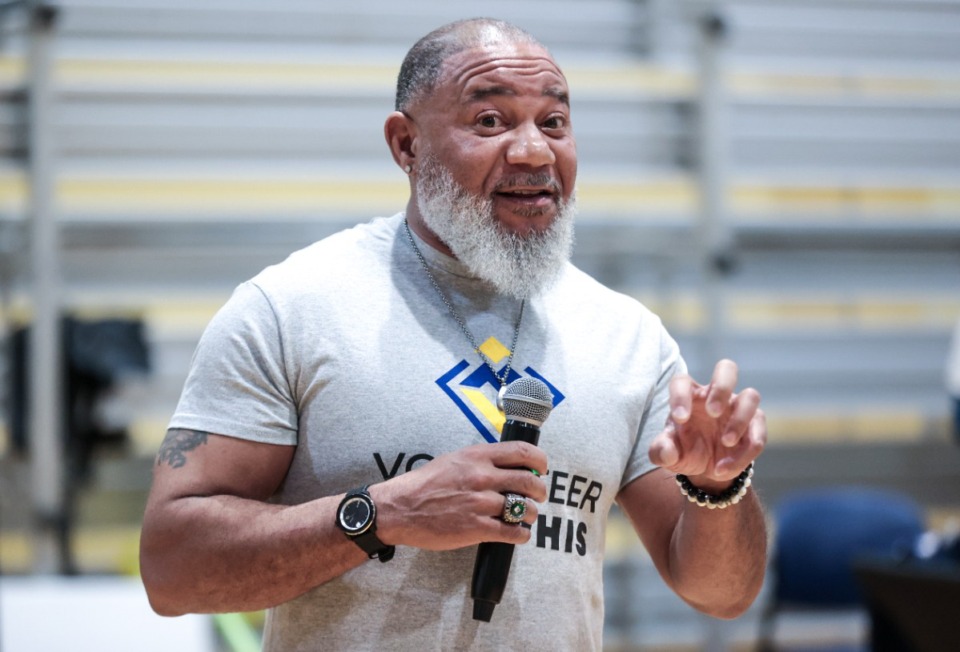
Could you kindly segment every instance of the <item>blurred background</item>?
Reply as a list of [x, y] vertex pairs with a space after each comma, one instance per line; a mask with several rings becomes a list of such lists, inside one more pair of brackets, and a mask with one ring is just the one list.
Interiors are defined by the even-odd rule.
[[[769, 423], [769, 448], [758, 464], [757, 487], [768, 506], [775, 554], [762, 597], [747, 615], [725, 623], [699, 617], [666, 589], [618, 514], [613, 514], [608, 545], [606, 646], [611, 650], [753, 650], [763, 632], [782, 649], [863, 650], [888, 618], [876, 616], [889, 586], [857, 565], [857, 591], [850, 592], [855, 543], [897, 564], [944, 561], [960, 525], [960, 441], [953, 424], [960, 387], [947, 388], [951, 334], [960, 317], [960, 0], [489, 0], [481, 5], [435, 0], [324, 2], [298, 0], [69, 0], [60, 2], [0, 2], [0, 570], [0, 646], [5, 651], [60, 649], [42, 637], [72, 632], [73, 650], [255, 650], [261, 614], [160, 620], [150, 613], [136, 577], [139, 526], [152, 466], [200, 332], [236, 285], [294, 250], [344, 227], [404, 208], [408, 182], [392, 161], [382, 136], [401, 59], [416, 39], [444, 22], [477, 14], [503, 18], [525, 27], [549, 46], [569, 79], [580, 160], [576, 265], [656, 310], [679, 341], [695, 376], [706, 378], [719, 356], [739, 363], [742, 383], [760, 389]], [[920, 596], [956, 589], [955, 568], [946, 565], [947, 584], [917, 589]], [[808, 592], [786, 582], [791, 573], [820, 583]], [[934, 649], [906, 635], [901, 649]], [[812, 495], [815, 518], [800, 518]], [[791, 541], [803, 554], [787, 559]]]

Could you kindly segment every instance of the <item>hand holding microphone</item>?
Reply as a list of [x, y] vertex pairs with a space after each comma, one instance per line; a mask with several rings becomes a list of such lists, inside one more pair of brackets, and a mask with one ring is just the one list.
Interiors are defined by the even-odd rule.
[[[552, 395], [545, 383], [535, 378], [528, 377], [515, 380], [507, 386], [503, 396], [503, 402], [506, 421], [501, 432], [501, 442], [524, 441], [537, 446], [541, 426], [553, 409]], [[509, 573], [514, 549], [514, 544], [498, 542], [485, 542], [480, 544], [475, 563], [471, 592], [474, 603], [473, 618], [489, 623], [496, 605], [500, 602]], [[503, 518], [505, 522], [519, 525], [525, 512], [526, 502], [524, 497], [509, 493], [505, 496]]]

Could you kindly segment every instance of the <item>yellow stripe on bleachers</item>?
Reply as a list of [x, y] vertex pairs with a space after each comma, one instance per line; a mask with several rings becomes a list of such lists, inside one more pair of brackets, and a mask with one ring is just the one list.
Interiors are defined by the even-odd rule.
[[106, 213], [150, 210], [171, 213], [184, 212], [216, 213], [227, 212], [237, 217], [253, 212], [311, 210], [321, 206], [327, 211], [368, 207], [374, 210], [380, 207], [395, 208], [404, 204], [408, 193], [408, 183], [398, 175], [396, 180], [381, 179], [375, 182], [340, 179], [167, 179], [108, 179], [65, 178], [58, 184], [57, 191], [62, 207], [77, 211], [95, 211]]
[[680, 177], [669, 179], [638, 180], [630, 182], [608, 182], [584, 180], [577, 183], [577, 200], [580, 211], [593, 214], [600, 213], [612, 218], [635, 219], [639, 215], [652, 213], [691, 214], [696, 210], [698, 193], [693, 179]]
[[768, 95], [782, 97], [813, 96], [843, 96], [873, 98], [960, 98], [960, 77], [909, 76], [864, 74], [835, 75], [810, 73], [754, 72], [741, 70], [731, 72], [726, 79], [731, 92], [743, 95]]
[[645, 290], [629, 293], [660, 317], [671, 331], [682, 332], [695, 332], [701, 330], [706, 322], [706, 310], [699, 296], [693, 291], [671, 289], [668, 293], [668, 297]]
[[847, 443], [874, 443], [915, 442], [924, 439], [931, 428], [929, 421], [922, 413], [908, 409], [898, 410], [882, 410], [867, 408], [857, 413], [838, 413], [828, 408], [821, 409], [809, 408], [803, 415], [778, 412], [775, 408], [766, 410], [769, 444], [774, 445], [780, 443], [802, 444]]
[[80, 85], [97, 83], [124, 84], [201, 85], [205, 87], [222, 85], [263, 87], [354, 88], [360, 87], [384, 90], [388, 95], [396, 82], [398, 66], [350, 63], [309, 63], [287, 62], [171, 60], [119, 60], [63, 59], [57, 63], [55, 74], [60, 82]]
[[[259, 88], [265, 87], [371, 89], [392, 93], [400, 63], [387, 64], [321, 61], [313, 62], [237, 60], [115, 59], [62, 58], [55, 63], [54, 75], [58, 82], [70, 85], [100, 85], [140, 87], [155, 85], [215, 88], [223, 86]], [[696, 89], [696, 78], [689, 71], [640, 62], [593, 67], [576, 66], [565, 69], [565, 74], [579, 93], [605, 93], [612, 96], [633, 94], [687, 96]], [[22, 81], [26, 73], [24, 60], [19, 57], [0, 57], [0, 82], [15, 83]]]
[[25, 176], [20, 173], [8, 172], [0, 173], [0, 207], [7, 210], [16, 209], [22, 207], [26, 200], [28, 192], [28, 188]]
[[924, 218], [955, 219], [960, 215], [960, 187], [934, 187], [866, 185], [848, 185], [844, 186], [818, 185], [737, 184], [732, 187], [730, 193], [731, 208], [737, 213], [749, 215], [753, 218], [775, 220], [783, 218], [782, 211], [801, 211], [807, 215], [832, 215], [841, 214], [847, 217], [861, 216], [865, 219], [898, 218], [915, 215], [919, 212]]
[[[144, 212], [229, 214], [233, 218], [266, 211], [353, 210], [374, 213], [385, 208], [393, 209], [404, 204], [408, 195], [407, 181], [398, 173], [396, 179], [353, 180], [324, 178], [308, 179], [298, 178], [274, 179], [240, 178], [134, 178], [127, 176], [87, 178], [66, 176], [56, 185], [57, 203], [65, 211], [123, 214]], [[696, 190], [688, 179], [673, 179], [614, 183], [585, 181], [577, 187], [581, 207], [595, 213], [599, 212], [631, 218], [653, 212], [690, 213], [695, 209]], [[0, 176], [0, 205], [12, 210], [22, 207], [26, 201], [27, 185], [19, 175]]]
[[[54, 78], [59, 83], [76, 86], [102, 84], [117, 86], [181, 85], [187, 87], [200, 85], [207, 89], [223, 86], [261, 87], [355, 88], [362, 87], [382, 90], [389, 94], [396, 82], [398, 66], [370, 64], [321, 62], [317, 63], [288, 62], [179, 60], [62, 58], [54, 63]], [[0, 81], [10, 84], [22, 82], [26, 74], [26, 63], [21, 57], [2, 57], [0, 61]]]
[[169, 422], [169, 418], [173, 413], [175, 405], [169, 405], [169, 413], [163, 417], [146, 417], [141, 415], [131, 421], [127, 427], [127, 435], [130, 445], [130, 457], [151, 459], [155, 457], [164, 439]]
[[[118, 525], [89, 527], [85, 526], [78, 527], [74, 532], [72, 540], [74, 554], [77, 566], [85, 572], [93, 572], [119, 573], [136, 576], [139, 572], [139, 547], [140, 523], [134, 523], [127, 525]], [[30, 572], [33, 561], [33, 539], [28, 531], [11, 530], [0, 533], [0, 572], [13, 574]]]
[[[289, 61], [187, 59], [116, 59], [64, 57], [55, 63], [55, 77], [59, 82], [72, 85], [99, 84], [138, 86], [181, 84], [188, 87], [199, 85], [206, 87], [224, 85], [247, 87], [352, 88], [379, 89], [388, 94], [393, 91], [399, 64], [320, 61], [313, 62]], [[960, 77], [954, 75], [842, 74], [741, 70], [733, 69], [727, 73], [727, 86], [732, 93], [744, 95], [809, 96], [852, 96], [872, 98], [960, 98]], [[601, 66], [572, 66], [564, 69], [573, 88], [583, 93], [603, 92], [612, 96], [636, 94], [679, 96], [691, 96], [697, 91], [697, 70], [646, 62], [628, 62]], [[21, 56], [0, 57], [0, 83], [18, 83], [25, 77], [25, 62]]]
[[697, 89], [697, 77], [688, 71], [649, 64], [632, 63], [622, 65], [591, 68], [587, 67], [578, 67], [564, 68], [564, 73], [576, 97], [583, 93], [604, 93], [610, 96], [637, 94], [659, 96], [663, 95], [685, 97], [692, 95]]
[[[407, 181], [398, 174], [396, 179], [388, 177], [366, 180], [321, 178], [136, 178], [128, 176], [62, 177], [56, 187], [58, 205], [66, 212], [111, 214], [153, 212], [204, 214], [228, 214], [233, 218], [270, 211], [348, 210], [374, 213], [404, 205], [408, 192]], [[865, 223], [898, 219], [952, 222], [960, 221], [960, 187], [912, 187], [793, 185], [743, 183], [731, 185], [729, 212], [755, 220], [774, 221], [793, 212], [809, 220], [839, 216]], [[680, 176], [666, 179], [643, 179], [620, 181], [583, 180], [577, 185], [581, 211], [587, 214], [602, 214], [613, 219], [633, 220], [650, 214], [693, 215], [697, 210], [698, 190], [692, 178]], [[28, 189], [21, 174], [10, 172], [0, 176], [0, 208], [15, 212], [23, 209]]]
[[949, 331], [960, 317], [960, 298], [953, 296], [929, 296], [904, 298], [887, 296], [879, 297], [868, 295], [843, 296], [835, 295], [783, 297], [782, 294], [772, 295], [760, 293], [730, 297], [729, 317], [731, 327], [741, 331], [820, 330], [830, 330], [840, 328], [864, 331], [881, 330], [920, 330], [935, 329]]

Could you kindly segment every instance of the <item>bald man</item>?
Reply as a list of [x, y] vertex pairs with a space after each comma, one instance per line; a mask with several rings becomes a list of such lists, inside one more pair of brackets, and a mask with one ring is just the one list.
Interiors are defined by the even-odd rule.
[[[705, 385], [690, 378], [677, 345], [654, 314], [634, 300], [602, 286], [571, 264], [577, 159], [567, 80], [548, 50], [528, 33], [501, 20], [474, 19], [443, 26], [414, 44], [399, 70], [395, 111], [386, 117], [384, 132], [393, 159], [410, 180], [410, 196], [404, 212], [357, 226], [314, 244], [239, 286], [205, 331], [157, 461], [141, 539], [141, 573], [154, 609], [161, 614], [269, 610], [264, 636], [265, 650], [601, 650], [604, 608], [602, 574], [607, 518], [615, 502], [625, 511], [667, 585], [696, 609], [720, 618], [736, 617], [750, 605], [761, 587], [766, 563], [766, 536], [761, 506], [751, 488], [752, 463], [764, 449], [767, 428], [755, 389], [737, 390], [737, 365], [722, 359]], [[504, 420], [496, 397], [511, 381], [535, 377], [549, 388], [552, 409], [538, 446], [499, 439]], [[489, 622], [474, 619], [470, 585], [478, 543], [517, 544], [503, 598]]]

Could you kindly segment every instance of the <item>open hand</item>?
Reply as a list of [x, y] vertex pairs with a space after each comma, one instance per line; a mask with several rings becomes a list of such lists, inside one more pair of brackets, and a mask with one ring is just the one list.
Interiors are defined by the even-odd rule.
[[673, 377], [670, 386], [670, 415], [664, 430], [651, 444], [650, 457], [654, 463], [672, 472], [686, 474], [696, 486], [707, 490], [724, 487], [760, 455], [765, 445], [767, 436], [765, 415], [759, 407], [760, 395], [753, 387], [735, 393], [738, 376], [738, 367], [733, 361], [725, 359], [717, 363], [710, 384], [702, 386], [686, 374]]

